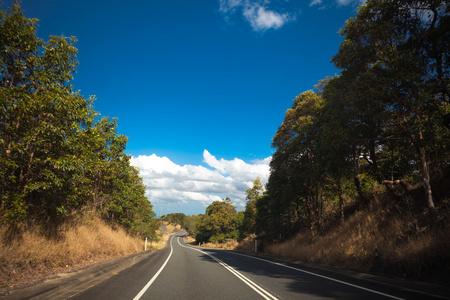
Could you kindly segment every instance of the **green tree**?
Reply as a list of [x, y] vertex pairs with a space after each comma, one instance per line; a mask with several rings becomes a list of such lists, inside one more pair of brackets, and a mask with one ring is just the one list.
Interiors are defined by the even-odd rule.
[[196, 237], [197, 242], [224, 242], [229, 239], [237, 239], [239, 234], [239, 228], [241, 225], [243, 218], [243, 213], [237, 213], [236, 209], [232, 204], [231, 200], [228, 197], [222, 201], [215, 201], [206, 208], [206, 212], [196, 229]]
[[168, 222], [170, 223], [174, 223], [179, 225], [183, 228], [185, 228], [187, 223], [188, 223], [188, 220], [187, 220], [189, 216], [184, 215], [186, 214], [180, 213], [171, 213], [165, 216], [164, 216], [163, 220]]
[[276, 149], [271, 162], [271, 172], [267, 186], [268, 190], [269, 208], [271, 215], [270, 221], [274, 223], [269, 226], [276, 231], [272, 232], [274, 238], [280, 235], [287, 237], [293, 235], [303, 226], [309, 226], [308, 223], [312, 223], [315, 228], [323, 227], [322, 210], [322, 188], [324, 173], [319, 167], [317, 156], [318, 147], [320, 142], [322, 131], [321, 125], [318, 121], [318, 112], [322, 105], [322, 97], [313, 91], [308, 91], [297, 96], [291, 108], [286, 112], [286, 116], [273, 139], [273, 145]]
[[[337, 67], [343, 69], [341, 80], [351, 84], [350, 88], [355, 94], [354, 99], [366, 99], [365, 104], [376, 103], [375, 108], [368, 111], [379, 112], [370, 116], [374, 122], [373, 127], [378, 129], [379, 133], [372, 141], [388, 140], [390, 138], [401, 140], [394, 147], [404, 147], [397, 153], [411, 153], [411, 148], [415, 150], [415, 160], [424, 186], [430, 217], [434, 220], [436, 213], [432, 194], [430, 162], [436, 142], [443, 133], [441, 123], [445, 105], [449, 100], [449, 75], [448, 52], [449, 4], [444, 1], [418, 1], [414, 0], [402, 1], [384, 0], [386, 1], [369, 1], [360, 8], [356, 16], [347, 21], [341, 33], [344, 39], [338, 53], [333, 60]], [[449, 153], [441, 146], [445, 154]]]
[[89, 207], [110, 221], [119, 224], [135, 234], [150, 235], [154, 233], [153, 211], [152, 206], [145, 196], [145, 187], [137, 169], [130, 165], [130, 157], [124, 153], [128, 138], [117, 133], [117, 122], [106, 117], [96, 121], [99, 114], [93, 110], [94, 97], [85, 98], [73, 90], [70, 82], [77, 65], [76, 57], [75, 38], [52, 36], [46, 43], [36, 36], [36, 19], [27, 19], [20, 6], [17, 2], [7, 11], [0, 10], [0, 175], [0, 222], [16, 224], [31, 215], [44, 220], [50, 219], [54, 229], [72, 211], [79, 211], [84, 207]]
[[295, 99], [273, 139], [273, 146], [276, 150], [271, 161], [271, 170], [266, 193], [256, 203], [255, 230], [271, 239], [288, 238], [303, 228], [319, 229], [324, 228], [323, 211], [339, 205], [338, 217], [344, 222], [344, 200], [346, 195], [358, 194], [362, 203], [369, 203], [365, 195], [366, 185], [360, 181], [360, 177], [370, 181], [376, 179], [379, 184], [384, 184], [393, 197], [398, 198], [392, 186], [404, 179], [419, 174], [425, 191], [430, 216], [433, 221], [436, 215], [431, 187], [432, 176], [440, 176], [448, 166], [449, 148], [448, 131], [442, 124], [442, 116], [448, 117], [447, 106], [449, 99], [449, 44], [448, 34], [450, 26], [449, 6], [448, 2], [435, 0], [419, 1], [369, 0], [365, 5], [360, 7], [356, 16], [347, 21], [341, 32], [344, 39], [333, 61], [342, 71], [341, 75], [323, 80], [316, 88], [318, 92], [309, 91], [301, 94]]
[[0, 80], [1, 84], [0, 91], [0, 135], [0, 163], [1, 175], [0, 191], [2, 199], [1, 209], [3, 222], [15, 222], [25, 218], [30, 211], [45, 211], [50, 215], [58, 215], [73, 207], [77, 207], [81, 204], [73, 200], [73, 191], [69, 188], [76, 166], [76, 154], [72, 146], [78, 135], [92, 118], [91, 99], [86, 99], [74, 92], [68, 83], [71, 79], [77, 63], [76, 58], [77, 49], [73, 46], [75, 39], [53, 36], [46, 43], [36, 36], [36, 20], [25, 17], [18, 3], [14, 3], [9, 10], [0, 12], [0, 67], [1, 71]]
[[185, 224], [184, 227], [188, 233], [189, 234], [195, 236], [196, 232], [196, 228], [198, 223], [200, 222], [202, 215], [189, 215], [191, 216], [186, 216], [185, 220]]
[[247, 235], [251, 233], [255, 233], [256, 229], [255, 227], [256, 223], [257, 208], [256, 203], [262, 195], [264, 188], [261, 182], [261, 178], [259, 176], [254, 180], [252, 188], [248, 188], [245, 193], [246, 193], [246, 205], [244, 213], [244, 217], [242, 222], [242, 226], [240, 230], [240, 239], [243, 239]]

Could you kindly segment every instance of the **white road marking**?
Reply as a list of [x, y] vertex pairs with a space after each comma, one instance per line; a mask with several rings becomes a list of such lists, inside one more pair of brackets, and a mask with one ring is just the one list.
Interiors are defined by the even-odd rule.
[[277, 300], [277, 298], [252, 281], [251, 280], [240, 273], [227, 264], [216, 257], [206, 252], [196, 248], [183, 245], [180, 242], [179, 238], [178, 236], [177, 240], [180, 246], [193, 250], [200, 252], [203, 254], [207, 255], [217, 262], [246, 284], [265, 299], [268, 300], [272, 299], [273, 300]]
[[[401, 298], [380, 292], [360, 286], [336, 279], [326, 276], [315, 273], [290, 266], [285, 264], [279, 263], [256, 257], [234, 252], [226, 251], [229, 253], [261, 261], [294, 270], [300, 272], [318, 277], [340, 283], [349, 286], [367, 291], [373, 293], [378, 294], [390, 298], [400, 300], [404, 300]], [[265, 299], [270, 300], [277, 300], [277, 298], [249, 279], [216, 257], [206, 252], [196, 248], [190, 246], [186, 246], [181, 244], [178, 236], [177, 240], [180, 246], [193, 250], [200, 252], [203, 254], [207, 255], [220, 264], [245, 283], [259, 294]], [[139, 300], [152, 284], [163, 270], [167, 264], [172, 255], [173, 251], [173, 247], [172, 242], [173, 238], [171, 238], [170, 243], [171, 250], [169, 255], [165, 262], [158, 271], [146, 285], [135, 297], [133, 300]]]
[[380, 292], [360, 286], [343, 281], [326, 276], [318, 274], [304, 270], [289, 266], [284, 264], [271, 261], [239, 253], [228, 251], [227, 252], [229, 253], [246, 257], [261, 261], [279, 266], [280, 266], [294, 270], [311, 275], [329, 280], [336, 282], [356, 288], [361, 289], [366, 291], [384, 296], [390, 298], [399, 300], [403, 300], [403, 298], [401, 298]]
[[144, 287], [133, 299], [134, 300], [139, 300], [143, 295], [156, 279], [163, 270], [167, 264], [172, 255], [173, 251], [173, 247], [172, 244], [173, 236], [170, 241], [170, 244], [171, 250], [169, 255], [165, 262], [158, 271], [152, 278]]

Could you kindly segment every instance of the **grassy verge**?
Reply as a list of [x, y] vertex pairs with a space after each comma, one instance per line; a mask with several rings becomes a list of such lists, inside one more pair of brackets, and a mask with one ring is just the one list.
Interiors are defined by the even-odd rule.
[[[375, 198], [375, 202], [369, 209], [356, 212], [350, 216], [341, 224], [335, 224], [323, 232], [319, 233], [308, 230], [299, 233], [292, 239], [267, 245], [264, 250], [268, 254], [296, 259], [307, 262], [317, 263], [370, 272], [378, 274], [417, 280], [430, 281], [446, 285], [450, 283], [450, 224], [447, 220], [449, 203], [445, 201], [439, 206], [441, 221], [432, 229], [427, 221], [427, 215], [424, 209], [414, 212], [392, 201], [385, 201], [386, 199]], [[377, 196], [382, 198], [383, 194]]]
[[[353, 209], [346, 217], [345, 221], [341, 223], [338, 218], [325, 229], [319, 232], [306, 228], [298, 233], [294, 238], [283, 241], [264, 241], [264, 245], [258, 246], [258, 250], [274, 256], [289, 258], [301, 261], [357, 270], [387, 276], [439, 283], [443, 285], [450, 285], [450, 200], [440, 200], [437, 207], [438, 211], [438, 220], [434, 226], [430, 226], [426, 209], [421, 202], [411, 200], [418, 198], [406, 195], [400, 200], [394, 199], [381, 189], [370, 196], [373, 202], [370, 206], [359, 209]], [[254, 252], [254, 242], [256, 235], [248, 237], [239, 243], [232, 241], [222, 244], [207, 243], [200, 246], [204, 247]], [[410, 188], [410, 192], [414, 193], [418, 189]]]
[[237, 248], [238, 244], [238, 242], [234, 240], [233, 240], [222, 243], [204, 243], [200, 245], [200, 247], [209, 248], [220, 249], [229, 250], [233, 250]]
[[[0, 294], [11, 288], [30, 285], [53, 274], [96, 262], [102, 260], [127, 255], [144, 251], [145, 244], [143, 239], [129, 235], [126, 231], [119, 227], [113, 226], [94, 216], [85, 215], [81, 217], [74, 217], [68, 222], [50, 230], [48, 224], [43, 229], [41, 221], [25, 225], [21, 225], [13, 231], [6, 225], [0, 226]], [[147, 250], [157, 250], [166, 246], [171, 233], [181, 231], [180, 225], [165, 223], [163, 232], [157, 230], [157, 236], [148, 240]]]
[[8, 231], [7, 225], [0, 227], [0, 238], [2, 242], [0, 246], [0, 291], [18, 286], [28, 285], [34, 281], [42, 279], [51, 274], [65, 270], [75, 266], [80, 266], [101, 260], [140, 252], [144, 250], [144, 243], [142, 239], [128, 235], [123, 229], [112, 227], [96, 217], [85, 218], [62, 225], [58, 239], [44, 236], [38, 225], [21, 229], [21, 236], [5, 242]]
[[[200, 247], [217, 249], [230, 250], [237, 250], [241, 251], [254, 252], [255, 248], [255, 242], [256, 235], [252, 234], [243, 240], [239, 242], [235, 240], [230, 240], [224, 243], [204, 243], [198, 246], [200, 246]], [[187, 242], [193, 245], [198, 245], [193, 237], [189, 237]]]

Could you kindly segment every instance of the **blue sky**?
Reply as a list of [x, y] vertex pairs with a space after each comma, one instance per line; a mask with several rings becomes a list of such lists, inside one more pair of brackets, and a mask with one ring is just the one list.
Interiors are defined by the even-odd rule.
[[[266, 183], [269, 173], [268, 163], [274, 151], [271, 147], [271, 140], [295, 97], [302, 92], [311, 89], [321, 79], [339, 73], [330, 62], [332, 56], [337, 53], [341, 39], [338, 32], [346, 20], [354, 15], [363, 1], [340, 0], [184, 0], [21, 0], [26, 16], [39, 19], [38, 36], [46, 40], [51, 35], [77, 36], [79, 68], [72, 83], [85, 97], [96, 95], [95, 109], [105, 116], [118, 117], [119, 133], [129, 136], [126, 153], [132, 155], [132, 163], [140, 168], [147, 188], [147, 195], [158, 215], [176, 212], [191, 214], [203, 213], [210, 202], [229, 196], [241, 211], [245, 205], [245, 190], [257, 175]], [[13, 1], [3, 1], [3, 10]]]

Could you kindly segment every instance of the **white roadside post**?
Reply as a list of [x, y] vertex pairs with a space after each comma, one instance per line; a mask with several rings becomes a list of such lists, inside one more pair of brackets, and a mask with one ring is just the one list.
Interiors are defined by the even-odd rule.
[[145, 239], [145, 253], [147, 249], [147, 236]]

